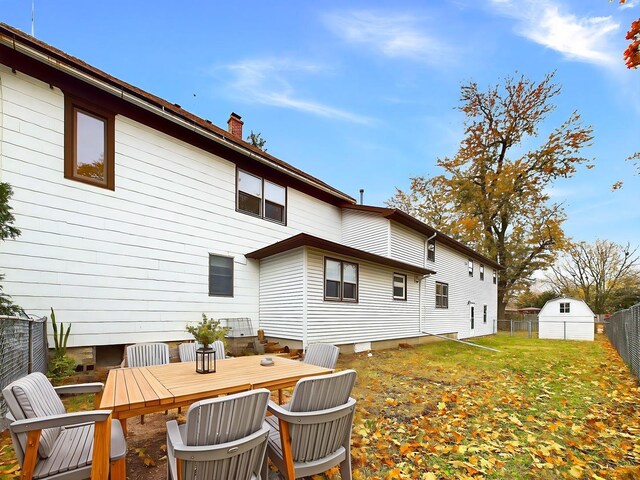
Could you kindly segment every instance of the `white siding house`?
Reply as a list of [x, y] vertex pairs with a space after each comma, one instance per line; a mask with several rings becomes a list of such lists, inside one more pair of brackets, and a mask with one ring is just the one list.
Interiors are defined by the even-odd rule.
[[[248, 317], [270, 337], [303, 345], [323, 341], [344, 345], [415, 338], [436, 332], [468, 337], [492, 333], [496, 312], [497, 289], [491, 273], [502, 267], [425, 224], [395, 209], [360, 206], [348, 195], [243, 141], [241, 117], [231, 114], [228, 131], [84, 63], [7, 25], [0, 24], [0, 181], [10, 183], [14, 192], [11, 203], [21, 237], [1, 244], [0, 255], [5, 291], [30, 314], [47, 315], [53, 306], [59, 319], [72, 325], [69, 347], [121, 345], [146, 341], [180, 341], [191, 337], [184, 331], [186, 322], [198, 321], [202, 312], [215, 318]], [[467, 273], [467, 260], [486, 266], [484, 281]], [[433, 258], [428, 255], [430, 240], [436, 253]]]
[[539, 323], [539, 338], [574, 340], [581, 340], [594, 341], [594, 336], [595, 316], [591, 309], [583, 300], [565, 297], [548, 300], [538, 315]]

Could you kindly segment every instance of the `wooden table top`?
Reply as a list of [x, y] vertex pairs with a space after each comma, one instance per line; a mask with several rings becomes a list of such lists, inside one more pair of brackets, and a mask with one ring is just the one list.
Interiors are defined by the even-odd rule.
[[195, 370], [195, 362], [185, 362], [154, 366], [116, 369], [109, 372], [100, 403], [100, 409], [112, 409], [114, 418], [125, 418], [154, 411], [159, 411], [189, 404], [202, 399], [259, 388], [274, 390], [294, 386], [297, 381], [305, 377], [330, 373], [332, 370], [277, 356], [271, 356], [274, 366], [261, 366], [260, 361], [267, 356], [238, 357], [217, 361], [217, 372], [207, 374], [198, 374]]

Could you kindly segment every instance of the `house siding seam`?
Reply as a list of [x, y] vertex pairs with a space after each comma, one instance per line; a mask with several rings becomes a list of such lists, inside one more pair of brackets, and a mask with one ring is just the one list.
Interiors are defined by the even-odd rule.
[[426, 237], [423, 235], [408, 228], [391, 221], [390, 222], [390, 254], [391, 258], [418, 265], [424, 265], [425, 252], [424, 248]]
[[342, 235], [341, 242], [345, 245], [379, 255], [384, 256], [388, 256], [389, 251], [388, 240], [388, 220], [384, 219], [377, 215], [365, 212], [343, 209], [342, 214]]

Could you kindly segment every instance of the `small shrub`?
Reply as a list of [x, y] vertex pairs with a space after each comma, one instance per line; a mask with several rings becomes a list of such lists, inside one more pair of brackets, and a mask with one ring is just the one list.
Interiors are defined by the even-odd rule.
[[202, 315], [202, 320], [196, 325], [186, 325], [186, 331], [192, 334], [197, 342], [207, 347], [217, 340], [223, 340], [223, 341], [230, 328], [221, 326], [219, 321], [207, 317], [204, 312]]
[[48, 375], [54, 383], [59, 383], [63, 379], [73, 374], [76, 366], [76, 361], [67, 355], [55, 356], [49, 360]]

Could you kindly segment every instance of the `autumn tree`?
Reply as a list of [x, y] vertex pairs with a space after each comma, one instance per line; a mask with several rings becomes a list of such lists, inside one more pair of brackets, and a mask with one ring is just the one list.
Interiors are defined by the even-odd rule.
[[632, 248], [629, 243], [622, 245], [606, 240], [596, 240], [596, 243], [578, 242], [569, 246], [566, 253], [556, 264], [552, 266], [548, 275], [548, 281], [559, 293], [572, 295], [575, 291], [591, 308], [596, 313], [605, 313], [628, 307], [634, 304], [640, 295], [640, 266], [638, 248]]
[[[630, 42], [623, 55], [627, 68], [632, 69], [636, 69], [640, 64], [640, 18], [631, 24], [630, 28], [626, 35], [626, 39], [630, 41]], [[620, 4], [626, 3], [626, 0], [620, 0]]]
[[445, 173], [432, 177], [414, 177], [409, 192], [398, 190], [388, 204], [401, 209], [466, 243], [505, 267], [498, 277], [498, 316], [503, 319], [506, 305], [513, 293], [525, 287], [532, 273], [549, 266], [566, 241], [562, 228], [565, 216], [562, 206], [551, 202], [546, 188], [557, 179], [571, 176], [585, 159], [578, 154], [592, 139], [592, 129], [582, 125], [579, 114], [574, 112], [534, 148], [522, 153], [523, 145], [532, 145], [538, 139], [538, 129], [555, 107], [553, 99], [560, 94], [560, 87], [553, 83], [553, 72], [537, 83], [524, 77], [505, 79], [504, 85], [495, 85], [482, 92], [474, 81], [461, 87], [461, 110], [466, 116], [464, 137], [455, 156], [438, 159], [437, 164]]
[[[8, 183], [0, 182], [0, 242], [9, 238], [13, 239], [20, 235], [21, 231], [13, 225], [15, 219], [12, 213], [12, 209], [9, 205], [9, 200], [12, 194], [12, 189]], [[10, 297], [4, 293], [0, 284], [0, 315], [12, 315], [18, 313], [20, 308], [12, 302]], [[0, 274], [0, 281], [4, 279], [4, 275]]]
[[255, 134], [252, 130], [248, 136], [247, 136], [246, 140], [254, 146], [265, 152], [267, 152], [267, 148], [264, 148], [266, 144], [266, 140], [262, 137], [260, 132], [256, 133]]
[[548, 300], [552, 299], [557, 298], [558, 295], [556, 291], [547, 289], [541, 292], [535, 292], [528, 289], [519, 295], [516, 300], [516, 304], [518, 308], [524, 308], [531, 307], [542, 308]]

